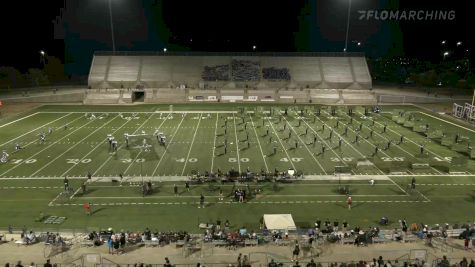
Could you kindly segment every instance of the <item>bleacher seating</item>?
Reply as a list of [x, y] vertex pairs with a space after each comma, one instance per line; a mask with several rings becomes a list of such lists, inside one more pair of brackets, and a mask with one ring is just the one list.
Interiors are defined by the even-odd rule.
[[93, 88], [135, 88], [136, 84], [141, 84], [148, 88], [167, 88], [183, 85], [189, 88], [224, 87], [225, 82], [234, 81], [237, 88], [252, 87], [257, 86], [257, 82], [266, 81], [260, 85], [272, 89], [276, 86], [290, 88], [347, 89], [370, 89], [372, 85], [368, 68], [364, 57], [332, 56], [332, 57], [308, 55], [309, 56], [249, 55], [244, 56], [219, 54], [201, 55], [188, 54], [166, 55], [105, 55], [95, 54], [91, 65], [88, 82], [89, 86]]

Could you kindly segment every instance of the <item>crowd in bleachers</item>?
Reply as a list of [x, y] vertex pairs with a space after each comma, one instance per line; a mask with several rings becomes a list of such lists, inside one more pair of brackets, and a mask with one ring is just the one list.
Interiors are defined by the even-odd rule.
[[288, 68], [277, 68], [271, 67], [269, 68], [263, 68], [262, 71], [263, 79], [270, 80], [291, 80], [291, 77]]

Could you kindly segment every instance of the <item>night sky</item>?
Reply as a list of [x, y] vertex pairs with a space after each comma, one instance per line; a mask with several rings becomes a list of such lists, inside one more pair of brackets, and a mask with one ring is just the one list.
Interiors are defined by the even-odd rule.
[[[252, 46], [257, 45], [256, 51], [299, 51], [340, 52], [344, 49], [348, 0], [290, 0], [286, 1], [266, 0], [213, 1], [203, 0], [112, 0], [112, 6], [116, 51], [160, 51], [165, 47], [170, 51], [252, 51]], [[0, 17], [2, 28], [2, 48], [0, 54], [0, 66], [13, 66], [21, 71], [40, 66], [39, 50], [45, 50], [49, 56], [59, 57], [66, 64], [66, 73], [74, 75], [84, 75], [88, 73], [93, 52], [97, 50], [112, 50], [108, 0], [57, 0], [53, 1], [15, 1], [1, 8], [10, 15]], [[393, 56], [405, 56], [434, 61], [441, 60], [442, 51], [448, 50], [461, 57], [472, 56], [473, 42], [471, 37], [473, 21], [467, 1], [377, 0], [352, 0], [348, 51], [364, 52], [370, 57]], [[455, 20], [423, 21], [393, 21], [359, 20], [358, 10], [369, 9], [428, 10], [455, 10]], [[441, 44], [441, 40], [448, 40], [445, 49]], [[456, 47], [456, 41], [461, 41], [463, 45]]]

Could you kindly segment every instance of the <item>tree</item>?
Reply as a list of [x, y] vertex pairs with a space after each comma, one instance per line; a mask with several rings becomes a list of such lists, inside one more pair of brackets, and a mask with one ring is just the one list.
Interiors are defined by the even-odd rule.
[[46, 75], [49, 82], [54, 83], [60, 81], [64, 81], [67, 79], [66, 78], [64, 70], [64, 65], [60, 60], [60, 59], [53, 56], [48, 56], [45, 66], [44, 71]]
[[3, 66], [4, 67], [0, 67], [0, 88], [8, 88], [23, 87], [28, 85], [28, 84], [24, 77], [18, 70], [13, 67]]
[[42, 70], [35, 68], [30, 68], [28, 71], [28, 73], [26, 75], [31, 86], [40, 86], [49, 85], [49, 81], [47, 76]]

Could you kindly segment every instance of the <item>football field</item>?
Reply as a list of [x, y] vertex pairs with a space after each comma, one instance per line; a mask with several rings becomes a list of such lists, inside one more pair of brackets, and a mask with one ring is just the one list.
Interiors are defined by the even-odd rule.
[[[345, 219], [361, 225], [374, 224], [382, 215], [394, 220], [404, 217], [416, 219], [423, 212], [428, 222], [438, 223], [471, 219], [462, 211], [474, 206], [475, 163], [471, 140], [475, 140], [475, 130], [454, 120], [411, 106], [386, 106], [378, 113], [373, 113], [370, 107], [357, 106], [275, 105], [197, 105], [88, 106], [46, 106], [0, 124], [0, 148], [6, 159], [0, 165], [1, 214], [0, 227], [9, 225], [48, 228], [41, 222], [34, 222], [39, 214], [68, 217], [67, 221], [56, 227], [83, 229], [90, 227], [114, 227], [140, 229], [149, 225], [169, 229], [197, 231], [197, 222], [229, 218], [232, 223], [256, 227], [263, 213], [291, 213], [302, 228], [319, 218]], [[236, 183], [216, 182], [193, 184], [206, 173], [225, 176], [249, 178]], [[235, 203], [232, 192], [238, 188], [248, 191], [248, 203]], [[81, 206], [86, 202], [92, 202], [94, 216], [85, 216]], [[346, 192], [352, 195], [355, 204], [351, 212], [345, 206]], [[153, 183], [153, 193], [143, 196], [142, 184]], [[63, 180], [66, 176], [70, 179], [72, 192], [64, 192]], [[197, 209], [200, 193], [205, 195], [206, 209]], [[410, 189], [409, 184], [413, 176], [417, 181], [416, 190]], [[190, 192], [183, 188], [186, 180], [193, 182]], [[110, 137], [117, 141], [116, 150], [108, 143]], [[219, 200], [219, 190], [224, 192], [225, 200]], [[448, 213], [442, 214], [437, 210], [445, 207]], [[175, 183], [179, 188], [177, 196], [174, 192]], [[371, 179], [376, 180], [374, 185], [368, 184]], [[86, 192], [80, 187], [86, 182]]]

